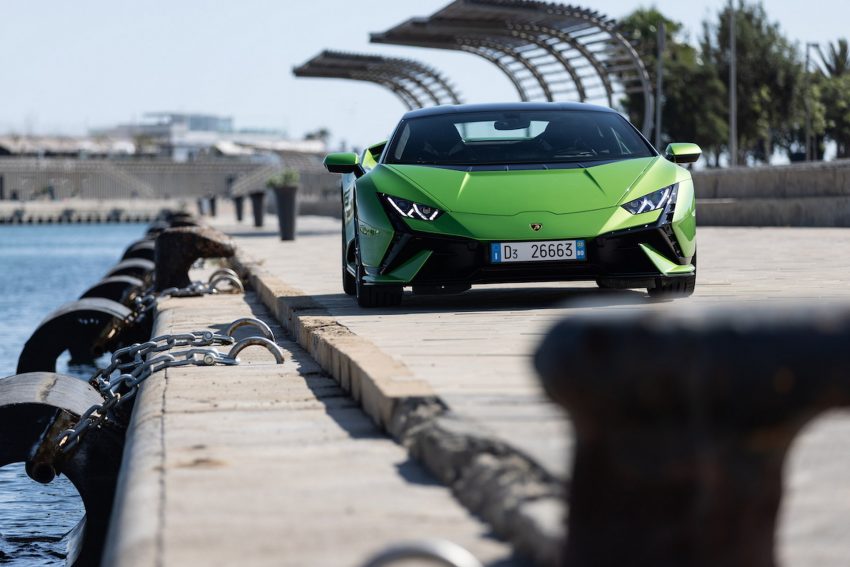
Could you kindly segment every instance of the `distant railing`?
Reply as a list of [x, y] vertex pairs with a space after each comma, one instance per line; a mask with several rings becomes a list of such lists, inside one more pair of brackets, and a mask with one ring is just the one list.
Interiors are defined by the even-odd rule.
[[243, 194], [264, 189], [268, 178], [288, 167], [297, 170], [301, 179], [299, 198], [312, 202], [337, 197], [338, 178], [323, 171], [320, 156], [308, 155], [282, 156], [277, 163], [224, 160], [207, 160], [181, 163], [163, 160], [128, 160], [33, 158], [0, 158], [0, 200], [30, 201], [35, 199], [58, 200], [73, 198], [94, 199], [161, 198], [192, 199], [203, 196]]
[[5, 199], [14, 200], [30, 200], [38, 198], [57, 199], [65, 199], [75, 197], [93, 199], [142, 197], [148, 198], [157, 197], [156, 192], [151, 186], [136, 178], [105, 160], [76, 160], [72, 159], [4, 158], [0, 160], [0, 175], [3, 179]]

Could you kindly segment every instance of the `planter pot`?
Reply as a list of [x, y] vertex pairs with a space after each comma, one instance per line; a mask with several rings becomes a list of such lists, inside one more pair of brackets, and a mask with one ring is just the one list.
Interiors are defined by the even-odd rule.
[[264, 218], [265, 210], [264, 212], [265, 191], [258, 191], [248, 194], [251, 200], [252, 210], [254, 221], [254, 226], [258, 228], [262, 227], [264, 223]]
[[241, 195], [233, 197], [233, 201], [235, 209], [236, 220], [241, 223], [243, 221], [244, 201], [244, 196]]
[[276, 200], [280, 235], [281, 240], [295, 240], [297, 209], [297, 186], [283, 186], [273, 188]]

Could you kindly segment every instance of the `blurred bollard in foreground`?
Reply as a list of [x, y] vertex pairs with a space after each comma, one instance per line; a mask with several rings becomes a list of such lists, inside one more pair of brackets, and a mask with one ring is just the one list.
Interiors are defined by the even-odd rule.
[[254, 226], [258, 228], [263, 227], [264, 223], [265, 209], [265, 191], [254, 191], [256, 192], [249, 193], [254, 221]]
[[233, 201], [235, 209], [235, 213], [237, 222], [241, 223], [243, 221], [244, 205], [244, 195], [233, 196]]
[[807, 308], [761, 311], [747, 307], [655, 313], [575, 315], [557, 325], [544, 340], [534, 360], [548, 394], [567, 410], [576, 434], [574, 466], [568, 489], [568, 532], [563, 564], [572, 566], [735, 567], [771, 567], [777, 564], [774, 555], [776, 518], [782, 494], [782, 464], [794, 437], [808, 421], [829, 408], [850, 405], [850, 312], [838, 308], [826, 312]]

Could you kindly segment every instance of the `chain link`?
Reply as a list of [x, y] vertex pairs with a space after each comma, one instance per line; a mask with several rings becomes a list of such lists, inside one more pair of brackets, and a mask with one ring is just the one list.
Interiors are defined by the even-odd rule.
[[[171, 287], [160, 292], [159, 297], [184, 297], [197, 296], [222, 293], [226, 290], [230, 293], [244, 293], [244, 287], [239, 277], [233, 270], [227, 269], [219, 269], [212, 273], [207, 283], [196, 281], [183, 288]], [[224, 284], [230, 284], [226, 287], [222, 287]]]
[[144, 319], [150, 311], [156, 307], [158, 299], [164, 297], [195, 297], [223, 293], [244, 293], [244, 285], [236, 272], [227, 268], [222, 268], [213, 272], [207, 282], [195, 281], [182, 288], [170, 287], [158, 293], [154, 292], [153, 288], [149, 288], [142, 294], [134, 298], [132, 309], [131, 322], [136, 323]]

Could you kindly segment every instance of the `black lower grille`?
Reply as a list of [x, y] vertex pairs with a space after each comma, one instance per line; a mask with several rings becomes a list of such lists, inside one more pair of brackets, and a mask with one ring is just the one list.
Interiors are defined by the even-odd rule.
[[640, 243], [647, 244], [666, 256], [672, 258], [681, 256], [681, 251], [674, 247], [675, 237], [671, 238], [665, 231], [664, 226], [607, 235], [587, 240], [587, 259], [583, 261], [490, 264], [489, 244], [470, 239], [435, 237], [418, 233], [396, 240], [388, 253], [382, 272], [389, 273], [420, 252], [427, 250], [433, 253], [413, 281], [414, 285], [434, 285], [468, 283], [502, 283], [536, 281], [590, 280], [607, 277], [628, 278], [644, 278], [657, 276], [657, 270], [641, 249]]

